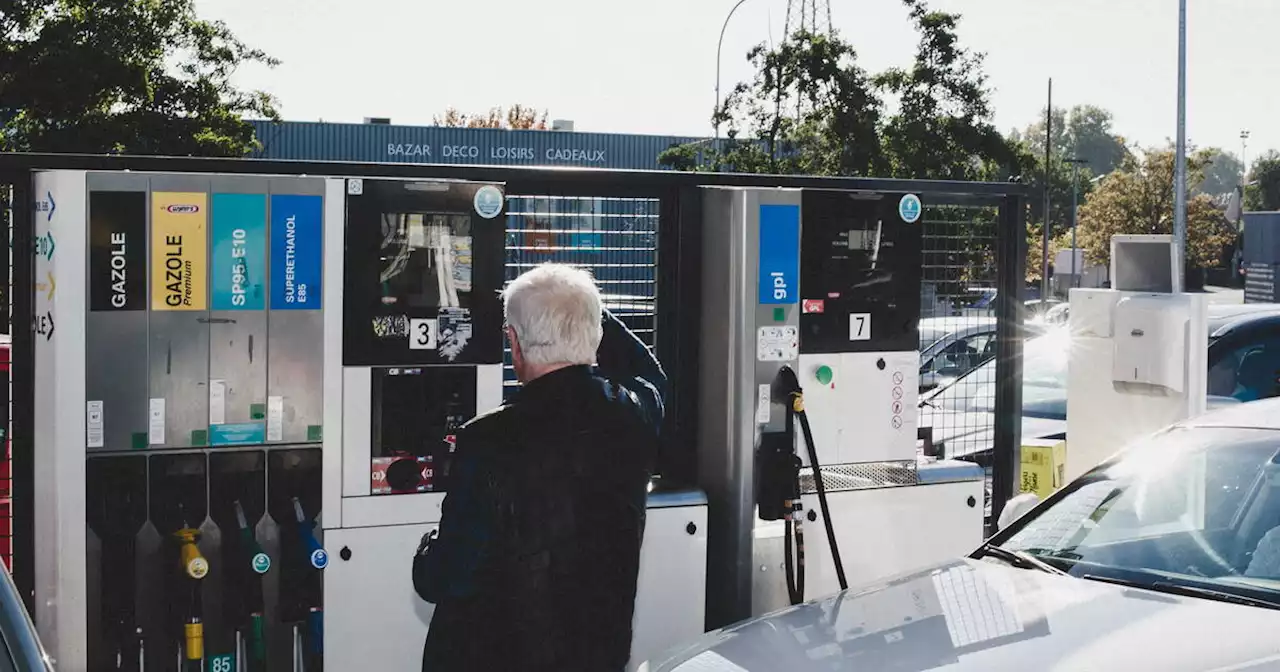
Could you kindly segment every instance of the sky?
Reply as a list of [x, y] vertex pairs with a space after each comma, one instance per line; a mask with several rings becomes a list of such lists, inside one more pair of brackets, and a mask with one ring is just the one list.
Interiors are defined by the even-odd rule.
[[[548, 110], [552, 118], [573, 120], [578, 131], [700, 136], [712, 133], [709, 118], [715, 100], [717, 37], [735, 0], [646, 0], [629, 4], [608, 0], [472, 1], [412, 0], [196, 0], [202, 17], [224, 20], [241, 39], [283, 61], [277, 68], [249, 67], [237, 74], [237, 83], [277, 95], [284, 119], [359, 122], [366, 117], [390, 117], [394, 124], [428, 124], [449, 106], [468, 112], [519, 103]], [[964, 46], [985, 54], [996, 124], [1001, 131], [1025, 127], [1042, 113], [1051, 77], [1055, 108], [1090, 103], [1114, 112], [1116, 132], [1144, 146], [1163, 144], [1176, 135], [1178, 0], [931, 0], [932, 8], [961, 13], [960, 36]], [[1242, 129], [1250, 131], [1248, 157], [1280, 146], [1280, 124], [1269, 123], [1280, 111], [1280, 62], [1269, 47], [1280, 19], [1280, 3], [1275, 0], [1188, 0], [1188, 137], [1193, 146], [1219, 146], [1239, 155]], [[900, 0], [830, 0], [834, 28], [858, 50], [860, 65], [871, 71], [910, 64], [917, 39]], [[744, 54], [754, 45], [782, 37], [788, 0], [746, 0], [727, 24], [720, 67], [722, 92], [753, 75]]]

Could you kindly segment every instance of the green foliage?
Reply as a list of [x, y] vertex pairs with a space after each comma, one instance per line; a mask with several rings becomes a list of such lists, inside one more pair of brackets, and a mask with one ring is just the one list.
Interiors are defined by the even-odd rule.
[[[729, 170], [734, 172], [959, 179], [1004, 179], [1020, 171], [1019, 157], [992, 126], [988, 91], [980, 57], [960, 47], [956, 31], [960, 16], [929, 10], [923, 0], [904, 0], [920, 38], [913, 64], [871, 76], [858, 65], [856, 49], [837, 35], [817, 35], [804, 31], [796, 32], [771, 49], [760, 44], [747, 55], [756, 73], [752, 81], [738, 84], [714, 113], [714, 120], [728, 129], [720, 144], [702, 142], [669, 148], [658, 158], [663, 165], [681, 170]], [[885, 114], [887, 97], [898, 101], [896, 114]]]
[[1249, 179], [1252, 184], [1245, 190], [1245, 208], [1249, 211], [1275, 211], [1280, 210], [1280, 153], [1272, 150], [1258, 158], [1251, 171]]
[[1204, 179], [1201, 183], [1195, 185], [1194, 192], [1207, 194], [1211, 196], [1218, 196], [1232, 193], [1240, 185], [1243, 174], [1243, 164], [1240, 159], [1233, 154], [1218, 148], [1208, 148], [1200, 151], [1207, 162]]
[[1010, 166], [1012, 151], [990, 121], [992, 115], [986, 76], [982, 69], [982, 56], [960, 47], [956, 33], [960, 15], [928, 10], [923, 1], [907, 0], [911, 18], [920, 36], [913, 65], [908, 69], [891, 69], [875, 78], [878, 86], [899, 100], [900, 112], [890, 117], [882, 130], [884, 152], [890, 164], [890, 174], [898, 177], [966, 180], [987, 178], [998, 172], [998, 165]]
[[[1140, 158], [1131, 156], [1101, 182], [1080, 210], [1079, 237], [1089, 263], [1107, 265], [1110, 261], [1110, 242], [1113, 236], [1121, 234], [1172, 234], [1174, 216], [1174, 150], [1151, 150]], [[1210, 268], [1217, 265], [1225, 248], [1234, 241], [1234, 231], [1208, 194], [1189, 195], [1187, 207], [1187, 265], [1196, 268]], [[1187, 159], [1188, 185], [1202, 182], [1210, 160], [1206, 152], [1197, 152]]]
[[242, 156], [256, 148], [252, 127], [241, 119], [247, 115], [278, 119], [274, 100], [264, 92], [240, 90], [230, 82], [238, 67], [249, 62], [274, 66], [277, 61], [239, 41], [224, 24], [199, 19], [192, 0], [9, 0], [0, 17], [0, 150], [27, 151], [226, 156]]
[[[1110, 112], [1092, 105], [1080, 105], [1069, 110], [1054, 107], [1052, 116], [1053, 126], [1052, 155], [1063, 159], [1078, 158], [1084, 159], [1091, 175], [1103, 175], [1115, 169], [1130, 153], [1124, 139], [1113, 131], [1113, 117]], [[1020, 132], [1016, 130], [1010, 135], [1011, 139], [1022, 144], [1042, 163], [1045, 151], [1045, 117], [1043, 109], [1038, 120]]]

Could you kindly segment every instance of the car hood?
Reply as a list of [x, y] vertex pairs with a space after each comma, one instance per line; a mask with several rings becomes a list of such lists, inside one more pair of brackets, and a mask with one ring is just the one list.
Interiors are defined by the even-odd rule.
[[664, 662], [649, 665], [648, 672], [804, 672], [826, 670], [917, 672], [945, 669], [949, 672], [1022, 672], [1029, 669], [1109, 671], [1215, 672], [1280, 669], [1280, 650], [1274, 636], [1280, 625], [1280, 611], [1131, 589], [1093, 581], [1014, 568], [991, 561], [967, 559], [787, 609], [714, 632]]

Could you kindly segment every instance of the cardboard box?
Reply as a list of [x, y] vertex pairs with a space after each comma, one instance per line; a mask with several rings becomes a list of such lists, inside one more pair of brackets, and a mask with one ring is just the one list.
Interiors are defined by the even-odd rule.
[[1019, 493], [1033, 492], [1042, 500], [1046, 498], [1065, 485], [1066, 441], [1042, 440], [1029, 440], [1024, 442], [1021, 448], [1021, 463], [1019, 485]]

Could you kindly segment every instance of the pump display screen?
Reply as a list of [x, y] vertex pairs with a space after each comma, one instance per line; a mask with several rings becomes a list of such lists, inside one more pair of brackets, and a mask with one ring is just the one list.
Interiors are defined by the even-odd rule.
[[502, 362], [501, 306], [496, 292], [502, 287], [505, 252], [505, 218], [501, 213], [501, 191], [494, 185], [441, 182], [365, 181], [362, 194], [348, 197], [344, 290], [344, 364], [350, 366], [458, 364], [489, 364]]
[[801, 274], [802, 313], [800, 317], [802, 353], [815, 353], [915, 350], [918, 346], [918, 322], [920, 310], [922, 222], [906, 223], [898, 213], [899, 195], [866, 196], [844, 192], [806, 191], [802, 200]]
[[446, 491], [457, 430], [475, 415], [476, 375], [474, 367], [375, 368], [372, 379], [371, 494], [375, 495]]

